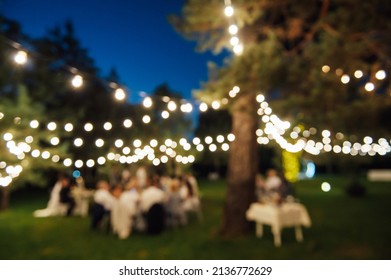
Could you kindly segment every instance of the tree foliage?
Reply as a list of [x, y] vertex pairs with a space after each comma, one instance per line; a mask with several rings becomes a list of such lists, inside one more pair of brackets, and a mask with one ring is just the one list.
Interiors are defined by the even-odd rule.
[[[298, 1], [290, 0], [237, 0], [231, 1], [235, 11], [232, 19], [223, 16], [224, 1], [189, 0], [184, 3], [182, 11], [179, 15], [173, 15], [170, 19], [176, 30], [188, 39], [196, 41], [199, 50], [218, 53], [227, 48], [231, 50], [228, 26], [234, 22], [239, 28], [238, 36], [245, 47], [241, 55], [228, 58], [220, 69], [213, 69], [208, 81], [198, 93], [198, 97], [206, 101], [227, 98], [229, 90], [235, 85], [240, 87], [240, 93], [229, 102], [233, 118], [233, 128], [239, 145], [253, 145], [254, 141], [249, 139], [250, 135], [255, 133], [254, 127], [248, 124], [260, 118], [253, 113], [256, 93], [260, 91], [265, 94], [277, 115], [308, 128], [328, 129], [333, 133], [341, 131], [357, 140], [368, 134], [378, 137], [390, 136], [389, 124], [385, 124], [384, 119], [390, 112], [390, 75], [381, 80], [375, 78], [378, 70], [382, 69], [389, 74], [391, 57], [390, 40], [391, 23], [388, 19], [391, 3], [385, 0], [377, 0], [361, 3], [351, 0]], [[250, 164], [252, 156], [255, 152], [255, 147], [248, 150], [232, 149], [230, 157], [231, 171], [236, 174], [229, 176], [228, 189], [223, 227], [223, 232], [233, 235], [249, 230], [245, 222], [244, 212], [251, 200], [249, 192], [236, 199], [242, 189], [253, 188], [251, 178], [254, 174], [243, 175], [238, 168], [244, 162], [249, 162], [247, 168], [254, 169], [256, 164]], [[372, 82], [376, 90], [368, 92], [364, 87], [367, 82]], [[350, 81], [347, 85], [341, 82], [342, 75], [349, 75]], [[363, 77], [357, 79], [353, 76], [356, 70], [363, 71]], [[235, 123], [240, 121], [244, 123], [235, 130]], [[246, 118], [243, 112], [247, 112], [250, 117]]]

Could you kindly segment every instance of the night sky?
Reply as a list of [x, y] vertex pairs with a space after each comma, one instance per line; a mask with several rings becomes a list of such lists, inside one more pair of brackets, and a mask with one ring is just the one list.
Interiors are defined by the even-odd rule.
[[82, 46], [86, 47], [100, 69], [102, 75], [106, 75], [113, 66], [117, 69], [122, 83], [131, 91], [131, 100], [137, 100], [140, 91], [150, 92], [158, 85], [166, 82], [174, 90], [182, 93], [185, 98], [190, 98], [192, 89], [200, 88], [200, 81], [207, 81], [207, 61], [220, 61], [210, 53], [202, 54], [195, 52], [195, 43], [187, 41], [178, 34], [167, 21], [167, 14], [180, 12], [183, 0], [144, 0], [140, 1], [124, 0], [99, 1], [95, 0], [0, 0], [0, 12], [5, 16], [21, 23], [23, 32], [33, 37], [44, 35], [49, 29], [70, 19], [74, 24], [76, 36], [81, 42]]

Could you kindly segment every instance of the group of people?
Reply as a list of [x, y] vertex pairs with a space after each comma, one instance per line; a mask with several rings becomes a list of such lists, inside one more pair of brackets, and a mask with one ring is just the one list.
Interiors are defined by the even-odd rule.
[[110, 229], [122, 239], [127, 238], [131, 233], [133, 229], [140, 231], [145, 231], [152, 234], [160, 233], [165, 227], [175, 227], [187, 224], [187, 213], [190, 211], [200, 211], [200, 200], [197, 181], [193, 175], [189, 173], [178, 178], [174, 177], [153, 175], [129, 177], [126, 183], [122, 183], [112, 186], [105, 180], [99, 181], [93, 197], [93, 204], [91, 210], [91, 225], [93, 229], [99, 229], [103, 227]]
[[127, 238], [134, 230], [147, 232], [153, 234], [159, 233], [165, 229], [181, 226], [187, 224], [188, 212], [194, 212], [201, 217], [200, 195], [197, 180], [190, 172], [175, 177], [154, 175], [148, 175], [147, 169], [143, 165], [133, 175], [125, 169], [120, 176], [109, 176], [107, 180], [101, 180], [97, 182], [94, 190], [85, 189], [81, 176], [75, 181], [65, 174], [60, 175], [51, 192], [47, 208], [34, 211], [34, 217], [85, 215], [90, 215], [91, 228], [95, 230], [105, 230], [113, 232], [121, 239]]
[[257, 174], [256, 179], [256, 197], [259, 202], [264, 203], [273, 203], [280, 204], [285, 201], [293, 198], [294, 192], [292, 185], [288, 182], [283, 174], [279, 174], [276, 169], [269, 169], [266, 173], [265, 179], [261, 174]]

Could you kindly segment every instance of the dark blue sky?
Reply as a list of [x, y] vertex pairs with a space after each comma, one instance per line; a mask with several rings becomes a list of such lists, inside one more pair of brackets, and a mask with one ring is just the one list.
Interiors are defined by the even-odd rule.
[[70, 19], [74, 22], [76, 36], [80, 39], [82, 46], [87, 48], [104, 75], [113, 67], [117, 69], [122, 82], [132, 91], [132, 101], [139, 91], [151, 92], [158, 84], [167, 82], [171, 88], [182, 93], [185, 98], [190, 98], [192, 89], [198, 89], [201, 81], [207, 80], [207, 61], [218, 59], [209, 53], [203, 54], [194, 52], [195, 43], [186, 41], [171, 27], [167, 20], [167, 14], [179, 12], [183, 1], [179, 0], [112, 0], [108, 1], [92, 0], [0, 0], [0, 10], [2, 14], [21, 23], [24, 32], [31, 36], [36, 37], [43, 35], [49, 29]]

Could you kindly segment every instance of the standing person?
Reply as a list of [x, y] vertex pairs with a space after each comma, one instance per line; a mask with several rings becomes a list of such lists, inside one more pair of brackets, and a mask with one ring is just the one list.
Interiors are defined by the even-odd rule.
[[71, 216], [76, 205], [75, 201], [72, 195], [72, 187], [70, 179], [68, 176], [62, 176], [60, 180], [61, 184], [60, 197], [60, 202], [68, 205], [66, 216]]

